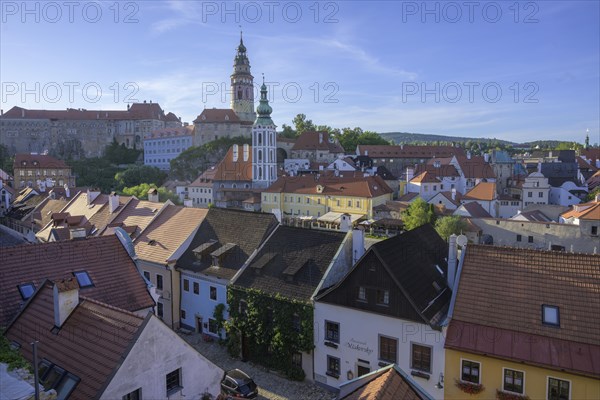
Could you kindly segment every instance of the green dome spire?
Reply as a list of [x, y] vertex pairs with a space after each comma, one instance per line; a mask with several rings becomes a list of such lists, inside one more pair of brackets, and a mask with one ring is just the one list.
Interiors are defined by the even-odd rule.
[[261, 96], [259, 104], [257, 108], [257, 112], [258, 116], [255, 122], [255, 125], [274, 125], [274, 124], [271, 118], [272, 108], [269, 104], [267, 93], [267, 87], [264, 82], [264, 73], [263, 76], [263, 82], [261, 88]]

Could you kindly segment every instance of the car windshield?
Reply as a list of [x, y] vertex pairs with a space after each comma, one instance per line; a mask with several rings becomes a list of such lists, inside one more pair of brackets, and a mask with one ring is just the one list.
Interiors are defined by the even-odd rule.
[[257, 386], [256, 385], [253, 381], [250, 381], [250, 382], [240, 385], [238, 389], [240, 393], [246, 395], [252, 392], [256, 389]]

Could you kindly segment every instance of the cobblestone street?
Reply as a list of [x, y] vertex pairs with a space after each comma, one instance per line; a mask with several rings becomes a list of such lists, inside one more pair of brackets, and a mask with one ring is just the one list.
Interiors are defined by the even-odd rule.
[[291, 381], [274, 373], [263, 367], [249, 362], [243, 362], [239, 360], [231, 358], [227, 352], [226, 346], [221, 346], [216, 342], [204, 342], [199, 334], [191, 333], [193, 334], [179, 334], [182, 338], [208, 359], [226, 371], [231, 369], [238, 368], [244, 371], [254, 379], [259, 388], [259, 394], [258, 399], [281, 400], [331, 400], [335, 398], [335, 395], [309, 382], [299, 382]]

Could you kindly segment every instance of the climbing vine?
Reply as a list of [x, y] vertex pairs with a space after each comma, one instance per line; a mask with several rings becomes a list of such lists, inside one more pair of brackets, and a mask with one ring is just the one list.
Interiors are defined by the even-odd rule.
[[220, 303], [216, 305], [213, 313], [213, 317], [217, 326], [217, 330], [220, 342], [222, 339], [222, 330], [224, 326], [225, 319], [224, 317], [225, 305], [226, 304]]
[[[239, 335], [244, 335], [245, 352], [251, 359], [266, 366], [283, 372], [292, 379], [304, 380], [304, 370], [291, 364], [294, 353], [311, 351], [314, 347], [313, 330], [313, 307], [307, 303], [287, 298], [278, 294], [272, 295], [260, 290], [235, 287], [228, 287], [228, 299], [230, 319], [226, 325], [227, 333], [230, 338]], [[239, 339], [235, 339], [228, 347], [231, 355], [237, 357], [240, 351]]]

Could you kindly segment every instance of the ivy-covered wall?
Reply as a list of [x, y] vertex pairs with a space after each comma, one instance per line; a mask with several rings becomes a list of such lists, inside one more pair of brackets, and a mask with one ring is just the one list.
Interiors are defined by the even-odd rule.
[[[305, 379], [303, 370], [292, 365], [292, 357], [294, 353], [312, 351], [314, 347], [313, 330], [313, 309], [312, 304], [289, 299], [279, 295], [272, 295], [259, 290], [234, 287], [228, 287], [228, 299], [230, 318], [227, 324], [227, 332], [230, 339], [229, 348], [230, 354], [237, 357], [240, 353], [240, 335], [245, 336], [246, 352], [251, 360], [285, 373], [289, 378], [301, 380]], [[246, 302], [240, 307], [240, 301]]]

